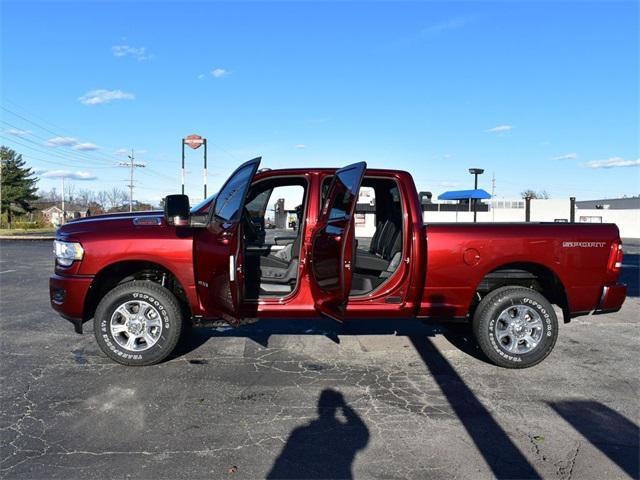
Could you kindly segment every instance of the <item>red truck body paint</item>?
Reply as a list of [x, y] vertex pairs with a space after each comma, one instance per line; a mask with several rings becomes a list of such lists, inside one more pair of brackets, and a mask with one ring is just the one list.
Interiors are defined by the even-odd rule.
[[[441, 320], [467, 318], [477, 291], [486, 275], [505, 266], [531, 265], [552, 273], [558, 283], [559, 295], [566, 297], [565, 319], [582, 314], [617, 311], [625, 300], [626, 286], [618, 284], [619, 258], [612, 258], [620, 244], [618, 228], [612, 224], [552, 224], [530, 223], [493, 224], [424, 224], [416, 187], [410, 173], [394, 170], [368, 169], [364, 176], [394, 179], [399, 186], [403, 207], [403, 262], [383, 287], [368, 295], [350, 298], [343, 312], [344, 319], [425, 317]], [[217, 224], [203, 228], [167, 226], [160, 212], [138, 212], [130, 214], [102, 215], [74, 221], [59, 228], [57, 239], [81, 243], [85, 257], [66, 268], [57, 265], [50, 281], [51, 305], [64, 317], [79, 324], [90, 319], [88, 300], [97, 278], [108, 269], [124, 262], [150, 262], [173, 274], [183, 289], [193, 316], [208, 318], [224, 318], [233, 306], [234, 290], [241, 277], [231, 280], [228, 275], [229, 257], [240, 249], [236, 225], [226, 231]], [[281, 176], [299, 176], [307, 179], [308, 185], [297, 286], [294, 291], [283, 298], [267, 298], [242, 302], [235, 316], [241, 318], [307, 318], [319, 315], [309, 254], [321, 211], [321, 187], [323, 179], [336, 173], [335, 169], [289, 169], [259, 172], [253, 182]], [[157, 222], [134, 222], [135, 217], [157, 217]], [[210, 205], [204, 204], [198, 212], [205, 212]], [[226, 299], [224, 291], [230, 291], [232, 296]]]

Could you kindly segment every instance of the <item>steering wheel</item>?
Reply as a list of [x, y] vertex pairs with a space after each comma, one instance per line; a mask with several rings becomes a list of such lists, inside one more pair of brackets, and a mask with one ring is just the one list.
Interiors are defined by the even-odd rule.
[[243, 231], [244, 235], [247, 240], [257, 240], [259, 236], [258, 231], [255, 225], [252, 221], [249, 213], [245, 206], [244, 208], [243, 206], [242, 223]]

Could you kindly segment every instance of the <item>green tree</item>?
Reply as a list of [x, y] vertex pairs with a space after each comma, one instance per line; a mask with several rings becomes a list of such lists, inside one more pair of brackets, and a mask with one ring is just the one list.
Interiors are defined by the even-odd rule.
[[0, 213], [7, 212], [7, 221], [10, 229], [11, 228], [13, 216], [27, 213], [35, 209], [29, 204], [37, 199], [36, 190], [37, 192], [36, 184], [38, 180], [34, 175], [30, 167], [26, 167], [25, 161], [22, 159], [22, 155], [18, 154], [13, 150], [4, 146], [0, 146]]

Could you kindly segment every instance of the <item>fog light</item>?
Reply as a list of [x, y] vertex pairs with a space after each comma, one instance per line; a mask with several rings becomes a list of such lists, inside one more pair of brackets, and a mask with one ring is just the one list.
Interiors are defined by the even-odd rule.
[[63, 303], [65, 299], [66, 295], [66, 290], [62, 288], [55, 288], [53, 291], [53, 300], [57, 303]]

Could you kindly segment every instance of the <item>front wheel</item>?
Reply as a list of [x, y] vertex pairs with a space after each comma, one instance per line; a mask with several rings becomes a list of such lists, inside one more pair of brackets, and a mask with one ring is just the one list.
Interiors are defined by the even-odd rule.
[[473, 330], [477, 341], [484, 354], [496, 365], [508, 368], [525, 368], [533, 366], [545, 359], [552, 351], [558, 335], [558, 320], [552, 305], [537, 291], [522, 287], [503, 287], [491, 292], [480, 302], [473, 317]]
[[164, 360], [174, 349], [181, 335], [183, 320], [179, 303], [173, 294], [164, 287], [149, 281], [133, 281], [117, 286], [104, 296], [97, 307], [94, 319], [94, 333], [98, 344], [104, 353], [113, 360], [124, 365], [136, 366], [151, 365]]

